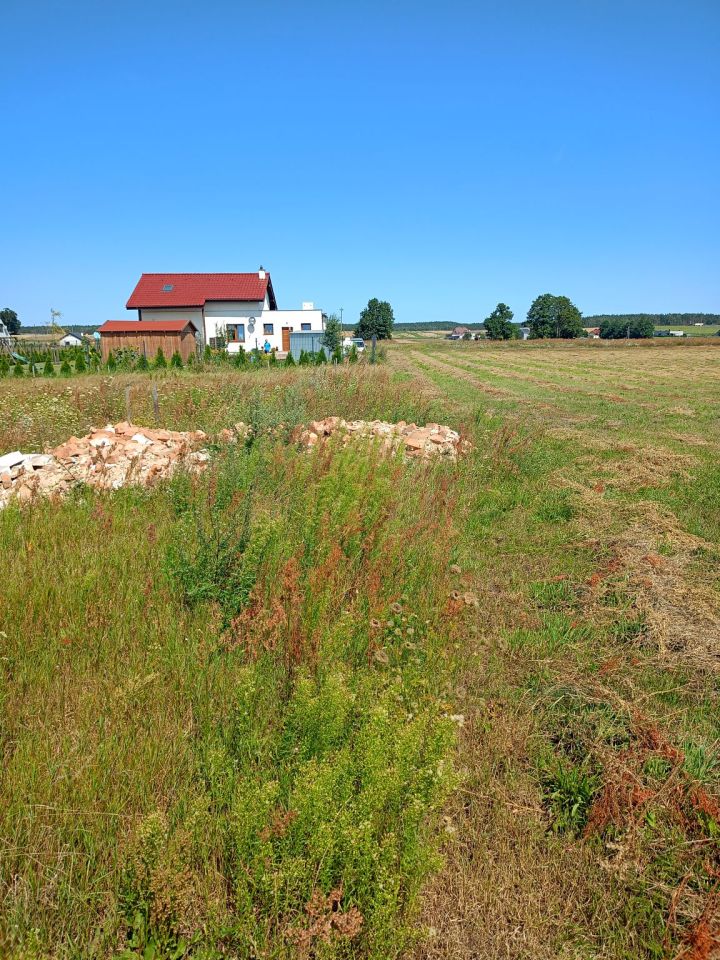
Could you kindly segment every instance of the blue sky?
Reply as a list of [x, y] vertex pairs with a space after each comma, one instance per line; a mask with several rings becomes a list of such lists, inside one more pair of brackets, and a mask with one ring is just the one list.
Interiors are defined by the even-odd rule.
[[545, 291], [569, 295], [584, 313], [641, 311], [720, 311], [720, 4], [715, 0], [482, 0], [471, 2], [258, 3], [218, 2], [1, 0], [0, 306], [13, 306], [26, 324], [47, 322], [51, 306], [63, 311], [65, 323], [96, 323], [126, 315], [124, 304], [142, 271], [271, 270], [280, 307], [298, 307], [305, 298], [352, 321], [371, 296], [391, 301], [398, 321], [480, 320], [502, 299], [522, 318], [534, 296]]

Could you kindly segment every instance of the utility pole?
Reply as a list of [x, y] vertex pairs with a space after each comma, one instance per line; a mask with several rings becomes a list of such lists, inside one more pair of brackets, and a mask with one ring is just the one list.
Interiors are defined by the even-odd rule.
[[343, 307], [341, 307], [340, 310], [341, 333], [341, 344], [342, 342], [344, 333], [343, 326]]

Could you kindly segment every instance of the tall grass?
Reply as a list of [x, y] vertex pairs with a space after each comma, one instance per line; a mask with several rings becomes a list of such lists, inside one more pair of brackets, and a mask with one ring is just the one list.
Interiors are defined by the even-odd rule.
[[3, 555], [14, 557], [5, 574], [0, 613], [3, 633], [0, 822], [2, 840], [0, 941], [11, 955], [66, 957], [362, 956], [395, 957], [408, 941], [413, 903], [434, 858], [431, 823], [450, 786], [453, 725], [446, 715], [455, 616], [446, 612], [451, 531], [441, 519], [453, 468], [378, 459], [372, 449], [302, 453], [280, 442], [265, 440], [220, 450], [211, 470], [201, 479], [178, 475], [168, 488], [103, 495], [85, 491], [61, 506], [42, 504], [23, 514], [9, 507], [0, 516]]

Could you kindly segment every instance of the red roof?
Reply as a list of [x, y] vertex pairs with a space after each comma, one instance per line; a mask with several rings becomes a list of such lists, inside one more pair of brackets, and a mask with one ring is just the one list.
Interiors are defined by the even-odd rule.
[[128, 309], [160, 308], [165, 307], [202, 307], [208, 301], [262, 301], [268, 292], [271, 308], [277, 309], [269, 273], [262, 280], [257, 273], [143, 273], [126, 305]]
[[146, 321], [128, 320], [113, 320], [107, 321], [97, 329], [100, 334], [107, 333], [133, 333], [182, 332], [187, 326], [191, 326], [193, 330], [197, 330], [196, 324], [190, 319], [179, 320]]

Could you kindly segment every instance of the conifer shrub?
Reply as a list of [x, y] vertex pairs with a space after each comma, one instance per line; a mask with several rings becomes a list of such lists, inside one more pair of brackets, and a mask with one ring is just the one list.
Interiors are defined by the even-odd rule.
[[327, 356], [323, 347], [321, 347], [319, 351], [315, 354], [315, 365], [322, 365], [327, 363]]
[[87, 372], [87, 367], [83, 353], [79, 352], [77, 356], [75, 363], [75, 374], [81, 374]]
[[10, 365], [7, 356], [1, 353], [0, 358], [0, 378], [9, 376]]
[[45, 362], [43, 368], [43, 376], [55, 377], [55, 368], [49, 356]]
[[110, 372], [114, 372], [117, 368], [117, 364], [114, 353], [113, 351], [110, 351], [106, 364], [106, 369]]
[[170, 367], [174, 369], [182, 369], [183, 367], [182, 357], [178, 351], [175, 351], [172, 355], [170, 362]]
[[153, 365], [154, 369], [167, 369], [167, 362], [163, 352], [162, 348], [158, 348], [156, 356]]
[[234, 368], [242, 368], [246, 366], [248, 361], [248, 356], [243, 346], [240, 346], [237, 352], [232, 354], [231, 361]]
[[72, 369], [68, 360], [67, 357], [62, 361], [60, 368], [60, 375], [64, 377], [68, 377], [72, 375]]
[[312, 358], [310, 354], [305, 350], [301, 349], [299, 360], [299, 366], [309, 366], [312, 362]]
[[24, 369], [21, 363], [15, 362], [13, 369], [13, 377], [20, 378], [24, 377]]
[[357, 349], [357, 345], [353, 343], [350, 350], [348, 354], [348, 361], [351, 363], [357, 363], [359, 358], [358, 350]]
[[147, 371], [150, 369], [150, 365], [146, 355], [143, 353], [139, 357], [135, 367], [136, 370], [141, 371]]
[[288, 352], [285, 358], [284, 363], [285, 367], [295, 367], [296, 363], [293, 356], [291, 352]]

